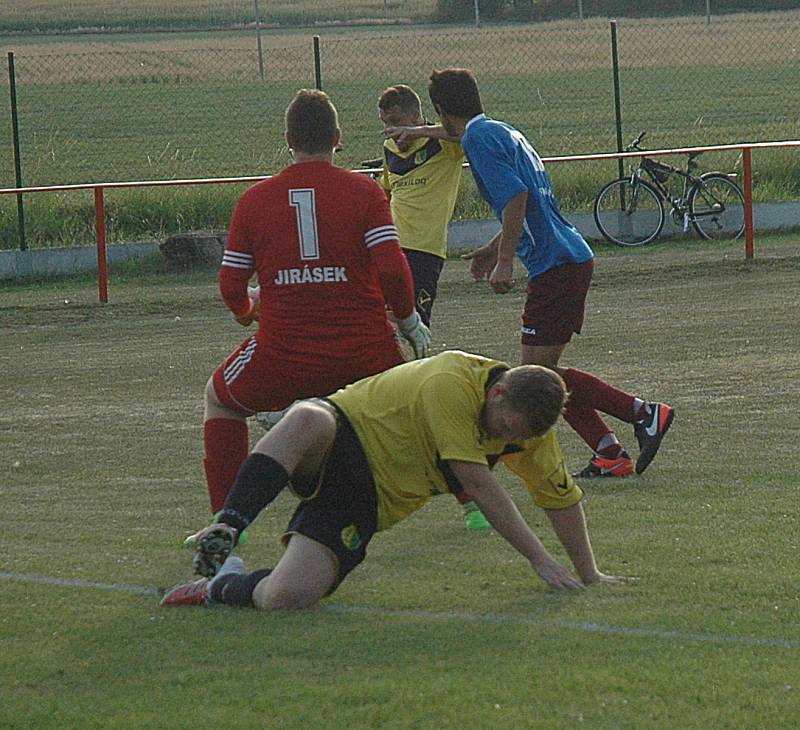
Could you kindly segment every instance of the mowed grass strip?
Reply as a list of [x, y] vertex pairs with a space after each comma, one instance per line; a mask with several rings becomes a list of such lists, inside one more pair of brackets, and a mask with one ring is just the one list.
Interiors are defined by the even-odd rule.
[[[656, 461], [641, 478], [586, 484], [585, 508], [601, 568], [640, 578], [629, 586], [594, 588], [570, 597], [552, 593], [495, 533], [467, 533], [455, 500], [438, 498], [397, 528], [375, 538], [368, 559], [327, 602], [343, 610], [270, 615], [246, 611], [160, 610], [155, 597], [3, 580], [0, 602], [5, 647], [0, 658], [10, 699], [0, 706], [0, 724], [16, 727], [189, 727], [201, 722], [247, 727], [575, 727], [789, 727], [800, 710], [797, 685], [798, 599], [792, 585], [798, 556], [794, 442], [787, 433], [800, 379], [794, 310], [800, 251], [797, 238], [759, 239], [756, 260], [744, 261], [742, 244], [661, 243], [637, 252], [600, 248], [584, 333], [569, 346], [563, 364], [584, 368], [644, 397], [667, 400], [679, 415]], [[5, 406], [0, 416], [0, 488], [14, 527], [2, 536], [6, 572], [161, 587], [189, 577], [189, 554], [180, 547], [181, 537], [208, 520], [202, 465], [202, 392], [208, 374], [244, 335], [220, 304], [213, 273], [175, 273], [153, 261], [150, 273], [112, 271], [109, 305], [100, 305], [92, 276], [0, 289]], [[434, 317], [435, 348], [459, 347], [517, 362], [521, 290], [502, 297], [469, 280], [465, 262], [448, 261]], [[273, 564], [281, 553], [276, 539], [295, 503], [284, 494], [255, 524], [243, 556], [251, 567]], [[545, 518], [513, 477], [502, 479], [547, 546], [563, 558]], [[563, 423], [558, 429], [569, 467], [581, 467], [590, 453]], [[618, 435], [635, 452], [631, 427], [622, 425]], [[463, 620], [489, 613], [494, 620]]]

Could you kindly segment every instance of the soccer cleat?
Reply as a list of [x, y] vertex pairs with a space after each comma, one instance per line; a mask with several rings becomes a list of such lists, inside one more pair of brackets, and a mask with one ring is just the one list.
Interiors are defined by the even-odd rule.
[[670, 427], [674, 417], [674, 409], [669, 405], [662, 403], [647, 403], [649, 414], [645, 419], [634, 424], [634, 430], [640, 449], [640, 453], [637, 459], [635, 468], [636, 474], [641, 474], [649, 465], [657, 454], [664, 436]]
[[623, 477], [632, 474], [634, 471], [633, 461], [624, 450], [616, 458], [607, 458], [596, 454], [592, 458], [587, 466], [580, 471], [573, 474], [572, 477], [579, 478], [616, 477]]
[[162, 599], [160, 605], [169, 607], [180, 606], [192, 606], [205, 605], [208, 593], [208, 584], [209, 582], [207, 578], [200, 578], [200, 579], [184, 584], [175, 587], [166, 593]]
[[464, 519], [466, 529], [476, 531], [478, 530], [491, 529], [492, 526], [479, 508], [473, 502], [469, 502], [464, 505]]
[[[186, 537], [183, 542], [184, 546], [190, 549], [194, 549], [196, 544], [198, 532]], [[246, 545], [249, 539], [249, 535], [247, 530], [243, 530], [238, 539], [237, 545], [242, 546]], [[221, 510], [213, 515], [209, 524], [216, 524], [219, 520], [221, 514]]]
[[208, 578], [212, 578], [217, 574], [236, 545], [238, 531], [234, 528], [224, 524], [220, 524], [201, 531], [199, 539], [195, 546], [195, 554], [193, 558], [193, 565], [195, 574]]
[[210, 580], [204, 577], [188, 583], [177, 586], [166, 593], [162, 599], [160, 605], [169, 607], [178, 606], [212, 606], [218, 603], [211, 598], [213, 586], [221, 577], [232, 574], [244, 574], [246, 570], [243, 560], [236, 556], [231, 556], [225, 562], [217, 574]]

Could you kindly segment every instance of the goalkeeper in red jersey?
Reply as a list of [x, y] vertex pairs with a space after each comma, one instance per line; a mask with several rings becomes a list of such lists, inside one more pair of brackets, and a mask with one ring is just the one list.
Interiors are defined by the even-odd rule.
[[[374, 180], [332, 165], [333, 153], [340, 140], [337, 111], [324, 91], [300, 90], [286, 110], [286, 139], [294, 162], [274, 176], [246, 190], [235, 207], [218, 282], [224, 302], [241, 325], [258, 320], [257, 331], [228, 356], [208, 380], [205, 396], [205, 468], [212, 513], [221, 509], [240, 466], [249, 453], [247, 417], [261, 411], [277, 411], [304, 397], [326, 395], [349, 383], [390, 368], [402, 361], [386, 309], [387, 304], [395, 315], [401, 335], [411, 343], [418, 358], [426, 355], [431, 335], [415, 310], [412, 280], [384, 194]], [[257, 299], [248, 292], [248, 282], [256, 273], [260, 292]]]

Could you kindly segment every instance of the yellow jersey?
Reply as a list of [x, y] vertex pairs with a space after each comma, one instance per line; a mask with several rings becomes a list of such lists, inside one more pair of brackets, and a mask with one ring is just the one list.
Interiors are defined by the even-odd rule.
[[454, 460], [479, 463], [492, 467], [500, 460], [523, 479], [535, 503], [545, 509], [558, 509], [575, 505], [583, 494], [566, 469], [554, 430], [542, 436], [511, 443], [486, 437], [480, 432], [479, 423], [488, 384], [510, 366], [503, 362], [459, 351], [446, 351], [435, 356], [410, 362], [352, 384], [329, 397], [348, 417], [363, 447], [373, 475], [378, 495], [378, 530], [387, 529], [420, 508], [432, 496], [452, 492], [444, 462]]
[[433, 254], [445, 259], [447, 250], [447, 228], [454, 211], [464, 158], [460, 143], [426, 137], [414, 140], [408, 150], [400, 150], [394, 140], [388, 139], [384, 142], [383, 155], [383, 172], [380, 182], [383, 188], [391, 194], [391, 212], [398, 231], [401, 247]]

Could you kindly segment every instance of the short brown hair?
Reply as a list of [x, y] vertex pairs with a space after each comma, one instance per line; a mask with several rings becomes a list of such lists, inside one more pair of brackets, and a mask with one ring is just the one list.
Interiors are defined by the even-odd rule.
[[381, 95], [378, 102], [378, 106], [381, 111], [386, 112], [393, 110], [397, 110], [404, 114], [412, 114], [421, 112], [421, 101], [418, 95], [410, 86], [403, 84], [398, 84], [386, 88]]
[[484, 112], [476, 79], [471, 70], [463, 68], [449, 68], [442, 70], [434, 70], [429, 78], [428, 89], [431, 101], [436, 109], [459, 118], [468, 120]]
[[287, 108], [285, 116], [286, 130], [291, 136], [294, 148], [308, 154], [317, 154], [332, 150], [336, 143], [336, 132], [338, 128], [338, 115], [335, 107], [326, 93], [318, 90], [300, 89]]
[[533, 434], [539, 436], [543, 435], [554, 426], [558, 418], [562, 414], [568, 395], [565, 383], [559, 374], [552, 370], [538, 365], [522, 365], [511, 369], [504, 373], [500, 381], [507, 388], [504, 397], [510, 408], [524, 416]]

